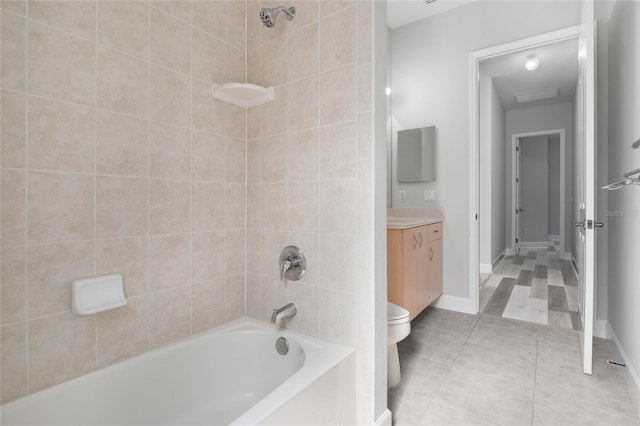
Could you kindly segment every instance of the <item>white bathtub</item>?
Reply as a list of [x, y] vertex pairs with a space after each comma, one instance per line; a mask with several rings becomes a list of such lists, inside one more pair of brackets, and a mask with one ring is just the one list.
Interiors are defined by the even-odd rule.
[[[247, 318], [243, 318], [218, 328], [136, 357], [1, 406], [1, 425], [212, 425], [295, 424], [347, 424], [353, 419], [353, 362], [352, 349], [289, 332], [277, 330], [274, 326]], [[290, 344], [289, 353], [283, 356], [277, 353], [275, 343], [279, 336], [285, 336]]]

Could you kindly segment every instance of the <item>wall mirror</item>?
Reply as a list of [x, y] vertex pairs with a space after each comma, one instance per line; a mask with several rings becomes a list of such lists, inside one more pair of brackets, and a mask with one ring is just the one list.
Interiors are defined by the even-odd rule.
[[405, 182], [428, 182], [436, 180], [436, 163], [435, 140], [435, 126], [404, 130], [398, 131], [397, 140], [397, 181], [402, 183]]

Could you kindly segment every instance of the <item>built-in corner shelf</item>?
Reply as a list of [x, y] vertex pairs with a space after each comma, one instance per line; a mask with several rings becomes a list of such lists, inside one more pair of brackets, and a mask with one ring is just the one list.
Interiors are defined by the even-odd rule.
[[213, 84], [212, 93], [214, 98], [230, 103], [243, 108], [253, 107], [261, 105], [274, 100], [274, 87], [263, 87], [258, 85], [247, 83], [227, 83], [225, 84]]

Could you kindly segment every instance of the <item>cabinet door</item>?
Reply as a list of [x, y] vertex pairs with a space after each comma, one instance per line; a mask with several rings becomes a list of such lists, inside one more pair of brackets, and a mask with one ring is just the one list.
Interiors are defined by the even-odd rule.
[[428, 248], [428, 226], [422, 226], [415, 229], [417, 241], [415, 264], [416, 270], [416, 304], [419, 313], [426, 308], [431, 301], [429, 291], [429, 262], [428, 257], [429, 253]]
[[442, 294], [443, 290], [443, 239], [440, 239], [429, 242], [427, 251], [428, 261], [428, 303], [430, 304]]
[[420, 312], [418, 303], [417, 284], [416, 256], [418, 248], [418, 239], [416, 233], [416, 228], [411, 228], [402, 231], [402, 242], [403, 284], [404, 290], [402, 306], [410, 312], [410, 318], [412, 319]]

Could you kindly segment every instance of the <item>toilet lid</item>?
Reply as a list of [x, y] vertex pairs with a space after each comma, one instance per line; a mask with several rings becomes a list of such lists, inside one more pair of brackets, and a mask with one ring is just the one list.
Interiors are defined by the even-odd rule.
[[409, 321], [410, 312], [405, 309], [401, 307], [390, 302], [388, 302], [388, 311], [387, 315], [389, 324], [396, 323], [404, 323]]

